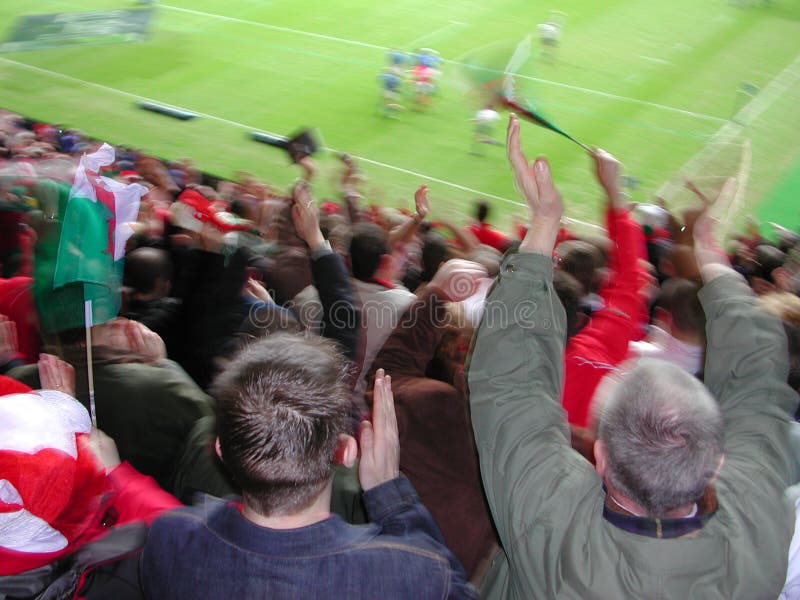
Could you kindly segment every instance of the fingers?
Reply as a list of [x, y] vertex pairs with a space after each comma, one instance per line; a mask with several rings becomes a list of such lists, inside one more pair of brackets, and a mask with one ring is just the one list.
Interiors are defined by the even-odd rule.
[[375, 444], [377, 445], [397, 436], [397, 424], [392, 391], [391, 390], [391, 377], [385, 374], [384, 369], [379, 369], [376, 373], [375, 379], [373, 401], [373, 415], [372, 422]]
[[369, 421], [365, 420], [360, 423], [359, 430], [359, 447], [361, 454], [361, 460], [365, 465], [373, 460], [374, 448], [374, 433], [372, 423]]
[[548, 161], [545, 157], [541, 156], [534, 161], [533, 166], [534, 177], [536, 181], [540, 196], [554, 193], [555, 189]]
[[545, 157], [541, 156], [535, 161], [533, 169], [538, 193], [537, 217], [548, 219], [559, 222], [563, 214], [563, 208], [560, 195], [553, 180], [549, 163]]
[[58, 389], [55, 385], [54, 381], [55, 381], [53, 369], [52, 357], [51, 355], [42, 353], [39, 357], [38, 365], [40, 384], [43, 389]]
[[128, 321], [125, 328], [125, 332], [130, 346], [133, 351], [144, 354], [146, 346], [142, 332], [135, 321]]
[[73, 367], [64, 361], [53, 355], [42, 353], [39, 358], [38, 367], [39, 371], [40, 383], [43, 389], [49, 389], [59, 391], [71, 395], [75, 394], [74, 386], [75, 382], [75, 376]]
[[374, 385], [373, 403], [372, 420], [373, 428], [376, 437], [380, 438], [385, 426], [386, 410], [385, 373], [383, 369], [378, 369], [375, 376]]
[[18, 350], [18, 342], [16, 326], [15, 322], [0, 314], [0, 355], [14, 355]]
[[509, 117], [509, 122], [507, 132], [507, 140], [506, 144], [508, 159], [512, 167], [516, 172], [520, 172], [527, 168], [527, 161], [520, 147], [520, 133], [519, 122], [515, 114], [511, 113]]
[[417, 212], [420, 216], [424, 218], [427, 214], [429, 209], [429, 204], [427, 196], [428, 189], [426, 185], [421, 185], [415, 193], [415, 207]]

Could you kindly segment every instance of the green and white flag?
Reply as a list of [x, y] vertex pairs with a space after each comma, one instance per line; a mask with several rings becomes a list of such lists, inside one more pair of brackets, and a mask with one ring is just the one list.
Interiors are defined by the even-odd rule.
[[[104, 143], [98, 151], [82, 157], [76, 173], [63, 218], [53, 272], [54, 299], [58, 298], [60, 289], [79, 288], [81, 301], [92, 301], [92, 324], [103, 323], [117, 316], [120, 305], [120, 289], [125, 246], [133, 231], [131, 224], [136, 221], [141, 197], [148, 192], [147, 188], [139, 184], [126, 184], [99, 175], [101, 168], [115, 162], [114, 148]], [[82, 307], [59, 306], [59, 312], [66, 309], [69, 314], [62, 314], [59, 329], [82, 327], [84, 323]], [[73, 305], [77, 297], [67, 303]]]

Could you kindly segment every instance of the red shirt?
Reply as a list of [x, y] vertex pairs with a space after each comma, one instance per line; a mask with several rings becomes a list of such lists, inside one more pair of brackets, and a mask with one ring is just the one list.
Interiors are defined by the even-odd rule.
[[508, 248], [511, 242], [509, 238], [503, 234], [491, 228], [489, 224], [482, 222], [470, 225], [469, 229], [479, 242], [492, 247], [501, 252], [505, 252]]
[[601, 379], [620, 364], [626, 358], [629, 341], [637, 339], [642, 326], [646, 321], [646, 300], [639, 292], [641, 281], [641, 269], [638, 260], [647, 256], [642, 228], [624, 211], [609, 210], [607, 216], [608, 230], [613, 246], [609, 262], [610, 278], [600, 293], [605, 303], [602, 309], [593, 313], [588, 325], [568, 341], [565, 350], [565, 384], [562, 401], [570, 424], [580, 427], [587, 427], [592, 397]]

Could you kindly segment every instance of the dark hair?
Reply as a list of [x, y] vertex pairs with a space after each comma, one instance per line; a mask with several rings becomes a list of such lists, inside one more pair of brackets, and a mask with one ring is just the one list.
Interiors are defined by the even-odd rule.
[[562, 244], [559, 248], [562, 257], [559, 265], [561, 269], [574, 277], [583, 287], [583, 294], [595, 293], [597, 286], [597, 279], [596, 270], [603, 266], [603, 256], [598, 247], [588, 242], [577, 240], [570, 240]]
[[475, 213], [477, 221], [481, 222], [485, 222], [488, 217], [489, 211], [489, 207], [488, 203], [484, 200], [478, 199], [476, 202], [476, 213]]
[[332, 459], [340, 434], [348, 433], [350, 396], [346, 383], [347, 371], [344, 361], [333, 343], [322, 338], [277, 334], [256, 342], [241, 352], [218, 377], [210, 390], [217, 403], [217, 429], [222, 459], [247, 498], [262, 516], [292, 514], [309, 506], [315, 501], [333, 475]]
[[438, 233], [431, 231], [424, 236], [424, 241], [422, 249], [422, 272], [420, 277], [421, 281], [426, 282], [431, 281], [438, 270], [442, 263], [447, 261], [449, 252], [446, 240]]
[[126, 255], [124, 267], [124, 284], [137, 292], [145, 294], [153, 291], [159, 279], [171, 280], [172, 274], [172, 264], [169, 254], [164, 250], [148, 247], [140, 247]]
[[353, 228], [353, 234], [350, 244], [350, 260], [353, 277], [360, 280], [367, 280], [372, 278], [379, 265], [382, 256], [389, 253], [388, 240], [388, 234], [379, 226], [372, 223], [358, 223]]
[[581, 311], [581, 302], [582, 292], [580, 283], [571, 275], [559, 270], [555, 270], [553, 277], [553, 283], [554, 289], [565, 310], [567, 325], [567, 337], [569, 338], [579, 332], [579, 321], [578, 316]]
[[706, 320], [704, 311], [698, 296], [699, 286], [690, 280], [679, 278], [673, 278], [664, 282], [661, 288], [661, 293], [658, 299], [657, 304], [670, 314], [673, 326], [681, 331], [704, 336]]

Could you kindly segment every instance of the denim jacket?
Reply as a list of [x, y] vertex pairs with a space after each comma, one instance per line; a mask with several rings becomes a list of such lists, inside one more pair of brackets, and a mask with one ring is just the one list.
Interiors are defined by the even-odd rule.
[[276, 530], [259, 526], [247, 520], [234, 502], [206, 496], [199, 506], [168, 512], [153, 523], [141, 560], [141, 575], [146, 597], [154, 600], [185, 599], [231, 599], [240, 600], [273, 599], [412, 599], [477, 598], [477, 593], [467, 581], [463, 567], [445, 545], [441, 534], [408, 480], [401, 477], [365, 492], [364, 499], [371, 523], [363, 526], [350, 525], [335, 515], [309, 526], [287, 530]]

